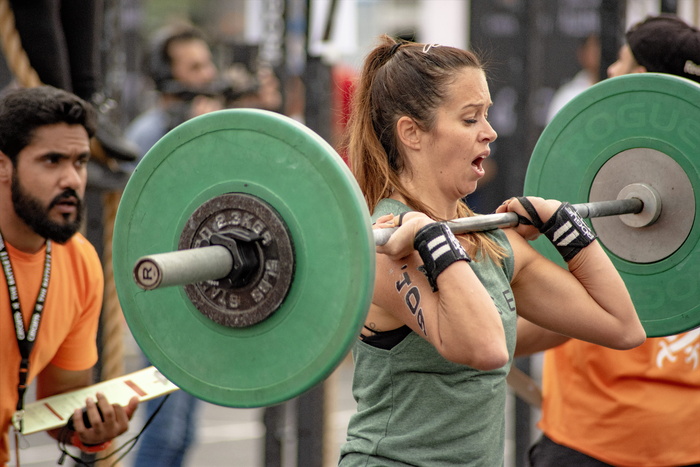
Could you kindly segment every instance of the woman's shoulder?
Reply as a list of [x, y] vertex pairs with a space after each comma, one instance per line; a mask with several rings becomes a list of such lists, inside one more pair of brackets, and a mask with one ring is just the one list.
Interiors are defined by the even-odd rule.
[[407, 212], [411, 210], [411, 208], [399, 201], [394, 199], [388, 198], [384, 198], [379, 201], [375, 207], [372, 216], [372, 221], [374, 222], [380, 217], [384, 215], [391, 214], [398, 215], [403, 212]]

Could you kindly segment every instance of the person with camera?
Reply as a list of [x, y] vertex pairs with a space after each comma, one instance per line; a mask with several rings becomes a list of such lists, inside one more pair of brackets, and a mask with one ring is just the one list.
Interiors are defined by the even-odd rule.
[[126, 136], [139, 147], [142, 157], [159, 139], [176, 126], [191, 118], [213, 111], [223, 109], [225, 104], [224, 87], [218, 79], [219, 73], [213, 61], [210, 48], [202, 32], [190, 24], [167, 25], [156, 33], [151, 45], [149, 60], [149, 71], [158, 94], [158, 99], [154, 106], [141, 114], [127, 127]]

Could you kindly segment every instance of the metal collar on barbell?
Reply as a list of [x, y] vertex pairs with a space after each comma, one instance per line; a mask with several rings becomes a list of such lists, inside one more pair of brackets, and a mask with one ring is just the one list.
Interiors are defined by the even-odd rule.
[[645, 183], [633, 183], [623, 188], [618, 195], [617, 199], [639, 199], [642, 203], [643, 208], [639, 213], [621, 215], [619, 219], [623, 223], [628, 226], [634, 228], [640, 228], [647, 227], [654, 224], [658, 219], [662, 210], [661, 198], [657, 190], [651, 186]]
[[[260, 198], [244, 193], [225, 193], [209, 200], [196, 209], [188, 220], [178, 243], [178, 249], [195, 249], [216, 245], [223, 246], [232, 260], [231, 266], [224, 276], [212, 275], [204, 281], [182, 283], [190, 300], [201, 313], [213, 321], [224, 326], [243, 328], [261, 322], [277, 310], [287, 295], [294, 275], [295, 259], [293, 243], [285, 223], [275, 209]], [[186, 270], [191, 264], [181, 263]]]

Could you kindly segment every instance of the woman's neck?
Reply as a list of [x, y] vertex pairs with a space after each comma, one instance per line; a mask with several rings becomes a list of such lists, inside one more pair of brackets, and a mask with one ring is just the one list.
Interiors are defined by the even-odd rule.
[[[438, 218], [448, 220], [453, 219], [457, 217], [458, 209], [457, 211], [458, 202], [440, 201], [436, 196], [425, 196], [421, 197], [416, 197], [430, 210], [430, 214], [435, 216]], [[404, 196], [395, 191], [390, 197], [391, 198], [401, 202], [406, 205], [410, 206], [410, 203], [406, 200]]]

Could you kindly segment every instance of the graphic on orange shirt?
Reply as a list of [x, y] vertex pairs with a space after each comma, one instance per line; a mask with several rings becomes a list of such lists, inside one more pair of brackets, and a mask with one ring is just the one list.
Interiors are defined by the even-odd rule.
[[691, 366], [691, 370], [697, 369], [700, 365], [700, 328], [681, 334], [675, 335], [660, 339], [656, 357], [656, 364], [658, 368], [663, 368], [666, 361], [670, 363], [675, 363], [680, 358], [684, 358], [685, 363]]

